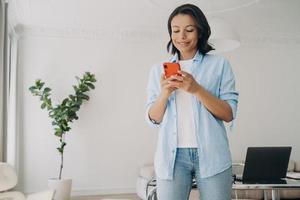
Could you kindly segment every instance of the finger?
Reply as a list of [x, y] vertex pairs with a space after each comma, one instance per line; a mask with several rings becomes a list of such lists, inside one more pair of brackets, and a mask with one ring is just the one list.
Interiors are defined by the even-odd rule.
[[173, 84], [169, 83], [165, 85], [166, 90], [167, 89], [174, 88]]
[[172, 81], [172, 79], [162, 79], [161, 82], [162, 85], [164, 85], [168, 83], [170, 81]]
[[187, 77], [191, 75], [190, 74], [184, 71], [179, 70], [178, 73], [180, 73], [183, 77]]
[[182, 81], [174, 80], [176, 79], [170, 79], [172, 80], [168, 80], [167, 82], [172, 84], [177, 83], [182, 83]]
[[173, 90], [178, 89], [172, 85], [173, 84], [167, 83], [165, 86], [166, 89], [171, 89]]
[[172, 80], [181, 81], [182, 82], [184, 78], [184, 77], [176, 75], [175, 76], [171, 76]]
[[169, 85], [172, 87], [179, 88], [183, 87], [182, 86], [182, 82], [174, 81], [169, 81], [168, 84]]
[[160, 82], [161, 81], [165, 80], [165, 75], [166, 74], [162, 73], [160, 78]]
[[173, 75], [169, 77], [164, 80], [170, 81], [173, 81], [175, 78], [174, 79], [175, 75]]

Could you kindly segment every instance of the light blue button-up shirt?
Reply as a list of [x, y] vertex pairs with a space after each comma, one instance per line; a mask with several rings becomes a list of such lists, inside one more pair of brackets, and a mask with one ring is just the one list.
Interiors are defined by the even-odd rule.
[[[192, 96], [193, 112], [196, 131], [195, 129], [198, 148], [200, 173], [201, 178], [209, 177], [219, 173], [231, 167], [232, 163], [226, 131], [223, 121], [213, 116], [199, 100], [194, 96]], [[159, 133], [154, 162], [155, 172], [158, 178], [172, 180], [177, 146], [177, 127], [176, 94], [176, 90], [172, 93], [168, 99], [167, 105], [162, 122], [159, 124], [154, 124], [149, 118], [148, 112], [150, 108], [156, 100], [159, 95], [161, 90], [160, 83], [160, 78], [163, 71], [163, 62], [153, 66], [150, 72], [147, 88], [146, 121], [153, 127], [159, 128]], [[195, 80], [208, 91], [215, 96], [227, 102], [232, 109], [234, 119], [236, 116], [238, 97], [238, 93], [235, 88], [235, 79], [229, 62], [223, 57], [215, 55], [202, 54], [197, 52], [193, 59], [192, 74]], [[178, 55], [174, 55], [168, 62], [178, 62]]]

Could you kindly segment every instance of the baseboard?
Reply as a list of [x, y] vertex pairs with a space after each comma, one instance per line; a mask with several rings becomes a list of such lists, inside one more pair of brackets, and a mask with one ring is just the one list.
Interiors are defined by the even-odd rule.
[[119, 194], [125, 194], [136, 193], [136, 188], [134, 187], [130, 187], [128, 188], [104, 188], [98, 189], [100, 188], [90, 189], [76, 189], [72, 190], [71, 196], [73, 197], [80, 196], [85, 196], [102, 195]]

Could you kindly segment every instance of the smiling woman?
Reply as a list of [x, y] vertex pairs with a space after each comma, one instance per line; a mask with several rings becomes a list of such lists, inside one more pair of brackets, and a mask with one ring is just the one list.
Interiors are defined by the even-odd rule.
[[238, 93], [235, 89], [235, 79], [229, 63], [224, 57], [206, 54], [214, 48], [207, 43], [211, 33], [209, 25], [203, 13], [197, 6], [190, 4], [185, 4], [176, 8], [171, 14], [168, 21], [168, 28], [170, 39], [167, 48], [174, 55], [168, 62], [179, 63], [180, 67], [178, 74], [167, 78], [163, 72], [163, 64], [155, 65], [151, 70], [147, 87], [148, 97], [146, 107], [146, 119], [152, 127], [159, 127], [158, 143], [154, 163], [157, 180], [157, 195], [159, 200], [177, 200], [188, 199], [192, 185], [192, 179], [196, 180], [200, 194], [201, 200], [215, 200], [222, 199], [227, 200], [231, 199], [231, 158], [228, 141], [223, 121], [230, 122], [235, 118], [237, 107]]

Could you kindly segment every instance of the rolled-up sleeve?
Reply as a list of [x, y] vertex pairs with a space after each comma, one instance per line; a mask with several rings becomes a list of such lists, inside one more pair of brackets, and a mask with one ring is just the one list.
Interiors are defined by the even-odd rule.
[[234, 120], [236, 117], [238, 101], [238, 98], [239, 94], [235, 88], [235, 79], [230, 63], [225, 58], [223, 69], [221, 81], [220, 88], [219, 98], [227, 102], [230, 106], [232, 110], [233, 118]]
[[155, 123], [152, 121], [151, 120], [149, 116], [149, 110], [156, 100], [159, 94], [160, 90], [160, 76], [158, 71], [157, 70], [157, 66], [153, 66], [150, 71], [149, 76], [148, 82], [146, 90], [147, 94], [146, 107], [145, 117], [146, 121], [151, 127], [156, 128], [160, 127], [160, 124]]

